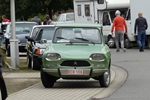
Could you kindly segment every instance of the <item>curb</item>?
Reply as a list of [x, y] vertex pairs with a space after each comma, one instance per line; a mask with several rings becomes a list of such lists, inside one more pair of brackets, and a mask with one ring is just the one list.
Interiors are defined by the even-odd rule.
[[111, 83], [109, 87], [104, 89], [99, 93], [97, 94], [93, 97], [91, 98], [94, 100], [99, 100], [103, 98], [107, 98], [109, 96], [114, 92], [120, 87], [121, 87], [122, 84], [126, 81], [127, 77], [127, 72], [123, 69], [119, 67], [118, 67], [111, 65], [113, 66], [112, 69], [115, 73], [116, 74], [114, 79]]

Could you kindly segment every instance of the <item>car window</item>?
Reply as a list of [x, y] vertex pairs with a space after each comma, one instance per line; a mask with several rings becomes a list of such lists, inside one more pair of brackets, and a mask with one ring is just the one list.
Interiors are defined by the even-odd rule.
[[57, 21], [60, 22], [65, 22], [65, 15], [64, 14], [60, 14]]
[[42, 27], [38, 27], [34, 28], [31, 34], [31, 37], [35, 37], [38, 32], [41, 28]]
[[42, 40], [40, 39], [52, 40], [54, 33], [54, 29], [56, 28], [43, 28], [36, 34], [35, 39], [37, 41]]
[[74, 21], [74, 14], [66, 14], [66, 21]]
[[[20, 34], [26, 32], [24, 33], [29, 33], [33, 27], [34, 25], [35, 27], [36, 23], [16, 23], [15, 27], [16, 25], [16, 34]], [[11, 31], [11, 26], [10, 24], [10, 28], [9, 32], [11, 33], [12, 29]]]
[[88, 40], [95, 43], [99, 43], [103, 42], [100, 40], [102, 40], [101, 38], [100, 31], [98, 29], [94, 28], [58, 28], [55, 33], [54, 39], [53, 41], [54, 43], [63, 42], [69, 42], [73, 40], [77, 43], [81, 43], [86, 42], [88, 41], [84, 41], [80, 39], [76, 39], [79, 38], [80, 38]]

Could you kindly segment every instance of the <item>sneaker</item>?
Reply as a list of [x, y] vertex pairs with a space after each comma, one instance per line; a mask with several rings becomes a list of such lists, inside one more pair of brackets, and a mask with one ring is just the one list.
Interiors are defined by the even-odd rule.
[[142, 45], [139, 49], [140, 52], [144, 52]]
[[124, 48], [121, 49], [125, 52], [126, 52], [126, 49]]
[[120, 50], [116, 50], [116, 52], [120, 52]]

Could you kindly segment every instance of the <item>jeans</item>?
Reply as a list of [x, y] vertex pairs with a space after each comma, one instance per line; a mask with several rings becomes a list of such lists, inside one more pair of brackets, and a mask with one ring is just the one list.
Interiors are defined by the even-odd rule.
[[139, 47], [144, 47], [142, 49], [146, 48], [145, 47], [146, 35], [146, 31], [144, 30], [140, 30], [142, 31], [138, 31], [137, 42]]

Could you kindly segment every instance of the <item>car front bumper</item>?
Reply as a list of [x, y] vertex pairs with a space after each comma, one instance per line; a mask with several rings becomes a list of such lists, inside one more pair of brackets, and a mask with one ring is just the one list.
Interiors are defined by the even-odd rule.
[[[95, 77], [101, 75], [105, 72], [109, 70], [107, 69], [91, 69], [93, 68], [89, 69], [53, 69], [43, 68], [43, 71], [47, 73], [56, 77], [67, 78], [65, 77], [71, 78], [69, 77], [74, 77], [78, 78], [79, 76], [82, 77], [90, 78]], [[70, 74], [67, 72], [71, 70], [72, 71], [80, 70], [78, 71], [82, 70], [84, 72], [81, 74]]]

